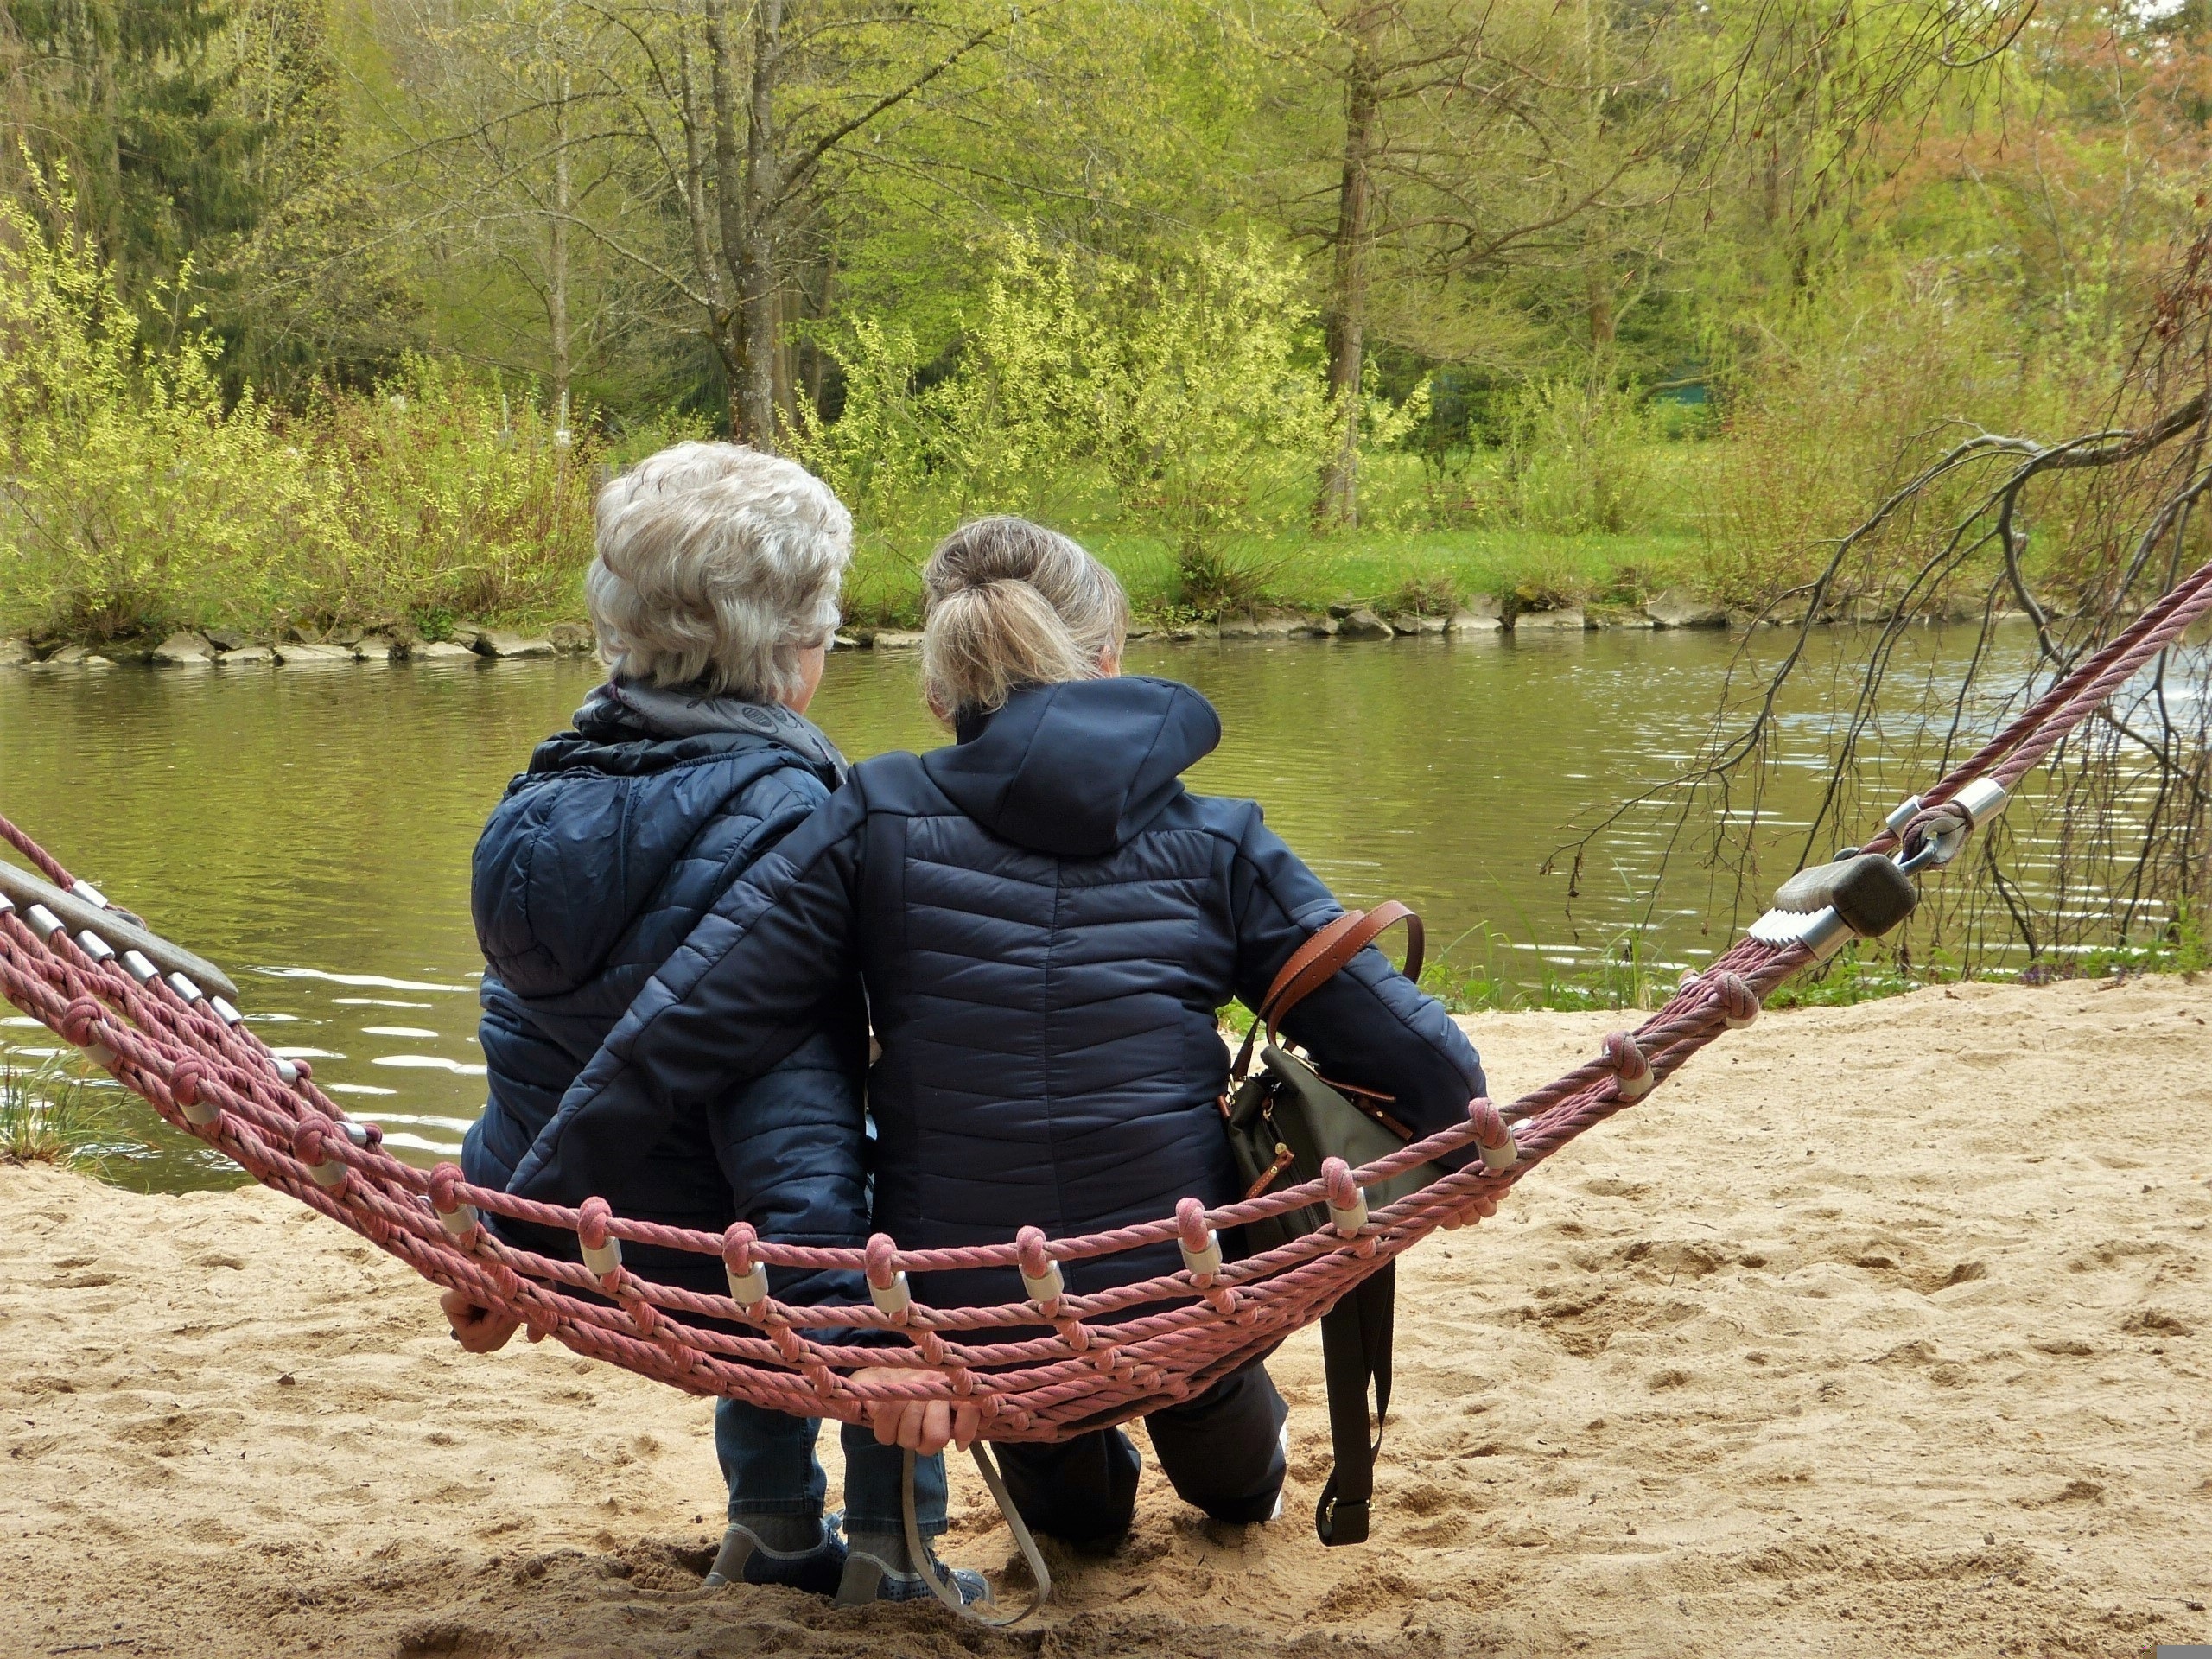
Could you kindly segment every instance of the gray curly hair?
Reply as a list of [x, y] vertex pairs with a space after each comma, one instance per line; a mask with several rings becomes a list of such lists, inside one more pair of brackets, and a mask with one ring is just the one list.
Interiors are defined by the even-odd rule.
[[703, 684], [712, 694], [777, 702], [799, 687], [799, 653], [827, 642], [841, 619], [836, 596], [852, 552], [851, 516], [826, 486], [797, 463], [731, 442], [687, 442], [658, 452], [607, 482], [595, 502], [596, 553], [585, 580], [587, 601], [603, 660], [617, 678], [667, 686]]

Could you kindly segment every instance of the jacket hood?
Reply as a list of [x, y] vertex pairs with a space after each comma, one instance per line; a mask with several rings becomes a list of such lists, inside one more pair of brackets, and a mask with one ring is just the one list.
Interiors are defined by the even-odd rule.
[[1058, 856], [1098, 856], [1114, 850], [1142, 832], [1185, 790], [1179, 775], [1218, 745], [1221, 729], [1216, 711], [1199, 693], [1179, 683], [1142, 677], [1126, 677], [1027, 688], [1014, 692], [1001, 709], [959, 721], [957, 745], [923, 755], [921, 764], [933, 783], [963, 811], [1003, 841]]
[[790, 716], [803, 734], [762, 716], [676, 735], [652, 719], [614, 706], [596, 695], [577, 715], [577, 728], [543, 742], [487, 823], [474, 852], [472, 891], [479, 941], [489, 968], [511, 991], [524, 997], [563, 996], [588, 984], [602, 970], [615, 946], [654, 904], [679, 861], [711, 854], [702, 839], [736, 810], [756, 782], [787, 769], [810, 772], [827, 791], [840, 779], [836, 752], [811, 725]]
[[[667, 688], [615, 678], [594, 688], [574, 717], [575, 732], [586, 744], [615, 751], [645, 742], [647, 769], [653, 769], [652, 755], [670, 741], [703, 737], [748, 736], [772, 738], [823, 772], [834, 788], [847, 770], [844, 757], [817, 725], [785, 706], [710, 693], [697, 685]], [[541, 748], [533, 772], [576, 763], [557, 738]]]

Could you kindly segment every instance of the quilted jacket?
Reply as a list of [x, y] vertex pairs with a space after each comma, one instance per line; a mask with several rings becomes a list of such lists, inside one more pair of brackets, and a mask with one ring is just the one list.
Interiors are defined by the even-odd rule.
[[[690, 706], [721, 716], [687, 723], [723, 727], [677, 736], [603, 688], [578, 712], [575, 728], [544, 741], [490, 817], [474, 855], [472, 907], [486, 963], [480, 1037], [489, 1073], [486, 1108], [466, 1137], [461, 1166], [473, 1184], [503, 1188], [582, 1068], [639, 992], [732, 884], [828, 799], [840, 773], [834, 747], [789, 712], [710, 699]], [[770, 1068], [690, 1096], [589, 1186], [624, 1216], [718, 1232], [741, 1217], [776, 1237], [823, 1245], [864, 1240], [866, 1197], [849, 1149], [864, 1133], [861, 1095], [866, 1031], [857, 982], [849, 975], [825, 978]], [[720, 1261], [631, 1246], [625, 1261], [643, 1274], [703, 1291], [727, 1290]], [[779, 1276], [779, 1294], [820, 1295], [823, 1286]], [[508, 1233], [543, 1250], [563, 1243], [507, 1223]], [[858, 1281], [827, 1300], [856, 1298]]]
[[[1217, 1013], [1233, 996], [1254, 1006], [1294, 948], [1341, 910], [1325, 887], [1266, 825], [1255, 803], [1192, 794], [1179, 775], [1218, 742], [1218, 719], [1198, 693], [1171, 681], [1128, 677], [1024, 689], [994, 715], [962, 721], [954, 747], [863, 761], [822, 813], [757, 861], [657, 974], [579, 1077], [516, 1173], [512, 1191], [571, 1202], [633, 1168], [636, 1152], [707, 1100], [777, 1064], [856, 970], [864, 979], [882, 1056], [870, 1072], [874, 1226], [909, 1248], [1003, 1242], [1026, 1224], [1058, 1236], [1164, 1217], [1185, 1194], [1213, 1205], [1239, 1195], [1217, 1109], [1229, 1068]], [[1393, 1113], [1423, 1135], [1460, 1119], [1484, 1083], [1477, 1054], [1443, 1009], [1370, 950], [1299, 1007], [1286, 1026], [1332, 1076], [1394, 1096]], [[1011, 1273], [955, 1273], [915, 1281], [916, 1295], [945, 1306], [1019, 1300]], [[1175, 1268], [1173, 1246], [1073, 1265], [1068, 1280], [1080, 1292]], [[854, 1180], [864, 1150], [858, 1138], [822, 1150], [823, 1179]]]

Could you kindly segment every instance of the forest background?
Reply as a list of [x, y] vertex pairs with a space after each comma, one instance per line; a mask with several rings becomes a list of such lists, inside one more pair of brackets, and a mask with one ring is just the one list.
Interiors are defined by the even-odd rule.
[[[2212, 10], [2050, 0], [5, 0], [0, 41], [0, 632], [100, 642], [197, 626], [270, 632], [379, 626], [437, 638], [460, 620], [531, 622], [575, 613], [594, 486], [607, 468], [680, 435], [730, 433], [806, 460], [853, 505], [861, 539], [848, 611], [862, 623], [912, 620], [918, 556], [962, 515], [1017, 510], [1068, 528], [1117, 565], [1145, 611], [1171, 618], [1348, 600], [1440, 613], [1486, 591], [1511, 609], [1635, 603], [1672, 586], [1751, 612], [1788, 593], [1887, 488], [1974, 423], [2055, 436], [2095, 425], [2204, 207]], [[1915, 560], [1905, 537], [1869, 546], [1832, 603], [1878, 599]]]

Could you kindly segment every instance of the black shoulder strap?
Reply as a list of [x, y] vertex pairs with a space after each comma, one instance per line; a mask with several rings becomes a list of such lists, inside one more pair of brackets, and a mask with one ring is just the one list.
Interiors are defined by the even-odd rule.
[[[1314, 1526], [1325, 1547], [1362, 1543], [1368, 1539], [1375, 1456], [1379, 1449], [1391, 1392], [1391, 1357], [1395, 1305], [1395, 1261], [1351, 1290], [1320, 1321], [1334, 1465], [1316, 1505]], [[1374, 1439], [1370, 1440], [1369, 1394], [1371, 1380], [1375, 1403]]]

